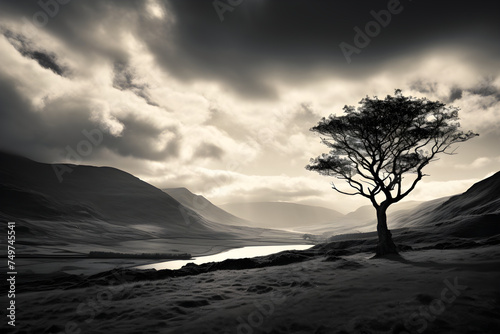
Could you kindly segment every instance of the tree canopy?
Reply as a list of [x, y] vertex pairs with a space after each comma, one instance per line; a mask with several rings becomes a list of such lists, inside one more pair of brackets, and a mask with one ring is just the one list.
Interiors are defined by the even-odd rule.
[[[389, 206], [407, 196], [424, 176], [423, 169], [441, 153], [452, 154], [451, 146], [456, 143], [464, 142], [478, 135], [470, 131], [466, 132], [460, 130], [458, 119], [459, 108], [446, 105], [442, 102], [402, 95], [401, 90], [396, 90], [393, 96], [389, 95], [384, 99], [365, 97], [359, 103], [360, 107], [348, 106], [343, 108], [345, 114], [341, 116], [331, 115], [327, 118], [323, 118], [311, 131], [320, 133], [322, 142], [331, 150], [310, 161], [306, 168], [324, 175], [331, 176], [344, 180], [354, 190], [348, 191], [342, 190], [332, 183], [333, 188], [340, 193], [348, 195], [360, 195], [369, 198], [376, 210], [378, 239], [376, 256], [399, 253], [392, 239], [392, 235], [387, 226], [387, 217], [386, 212]], [[404, 182], [405, 175], [414, 175], [409, 181]]]
[[[350, 195], [359, 195], [369, 198], [376, 209], [381, 205], [387, 206], [399, 201], [409, 194], [424, 175], [423, 170], [439, 153], [454, 154], [450, 149], [452, 144], [466, 141], [478, 135], [470, 131], [466, 132], [460, 130], [458, 119], [459, 108], [446, 105], [442, 102], [402, 95], [401, 89], [396, 91], [394, 96], [389, 95], [384, 99], [364, 97], [359, 103], [360, 107], [347, 106], [343, 108], [345, 114], [341, 116], [332, 115], [323, 119], [310, 130], [320, 134], [322, 141], [331, 151], [311, 160], [306, 168], [324, 175], [333, 176], [346, 181], [354, 191], [349, 192], [340, 189], [332, 182], [333, 188], [340, 193]], [[415, 174], [412, 181], [405, 186], [403, 182], [404, 174]]]

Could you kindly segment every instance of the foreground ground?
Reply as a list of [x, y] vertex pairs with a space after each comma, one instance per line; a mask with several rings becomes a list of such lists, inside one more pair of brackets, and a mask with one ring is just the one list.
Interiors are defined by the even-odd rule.
[[[23, 286], [19, 286], [20, 294], [16, 294], [17, 318], [14, 332], [23, 333], [270, 333], [500, 333], [500, 245], [486, 245], [474, 248], [442, 250], [432, 249], [403, 252], [404, 260], [370, 259], [372, 253], [362, 252], [340, 256], [341, 252], [319, 252], [305, 261], [286, 265], [237, 270], [219, 270], [193, 275], [153, 280], [139, 280], [134, 276], [116, 277], [123, 282], [119, 285], [94, 285], [66, 290], [56, 289], [23, 293]], [[2, 306], [7, 301], [2, 295]]]

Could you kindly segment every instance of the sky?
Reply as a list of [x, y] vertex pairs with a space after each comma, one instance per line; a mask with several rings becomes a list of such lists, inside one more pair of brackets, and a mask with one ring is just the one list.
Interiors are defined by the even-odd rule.
[[160, 188], [185, 187], [217, 204], [252, 201], [282, 201], [324, 206], [346, 213], [370, 202], [366, 199], [336, 194], [330, 183], [336, 180], [304, 170], [310, 159], [328, 151], [316, 134], [309, 131], [321, 118], [333, 114], [341, 115], [343, 105], [355, 105], [365, 96], [385, 97], [399, 87], [406, 96], [425, 97], [459, 107], [462, 129], [476, 131], [480, 136], [457, 146], [456, 155], [442, 157], [424, 170], [427, 175], [407, 199], [422, 201], [463, 192], [474, 183], [500, 170], [500, 6], [494, 1], [443, 1], [415, 0], [365, 1], [229, 0], [115, 1], [44, 0], [40, 1], [0, 1], [0, 147], [43, 162], [61, 162], [114, 167], [124, 170]]

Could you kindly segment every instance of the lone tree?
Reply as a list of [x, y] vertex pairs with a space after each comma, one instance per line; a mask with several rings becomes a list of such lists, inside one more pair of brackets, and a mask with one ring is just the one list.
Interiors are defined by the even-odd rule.
[[[311, 160], [306, 169], [317, 172], [322, 175], [333, 176], [344, 181], [355, 190], [349, 192], [340, 189], [332, 182], [333, 189], [345, 195], [360, 195], [368, 198], [376, 209], [377, 221], [378, 243], [376, 250], [376, 256], [399, 253], [387, 225], [387, 210], [389, 206], [401, 200], [408, 195], [425, 175], [422, 170], [440, 153], [453, 154], [449, 147], [453, 144], [466, 141], [478, 135], [470, 131], [466, 132], [459, 130], [458, 115], [459, 108], [448, 106], [438, 101], [430, 101], [425, 98], [405, 97], [398, 88], [393, 96], [389, 95], [383, 100], [367, 97], [362, 99], [358, 108], [346, 105], [343, 109], [346, 115], [340, 116], [331, 115], [327, 118], [322, 118], [320, 122], [310, 130], [320, 134], [322, 141], [331, 151]], [[403, 179], [408, 173], [413, 175], [408, 181]]]

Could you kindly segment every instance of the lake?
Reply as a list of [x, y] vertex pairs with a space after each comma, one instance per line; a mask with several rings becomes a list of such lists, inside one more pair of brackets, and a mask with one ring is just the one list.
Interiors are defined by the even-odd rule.
[[250, 246], [228, 250], [217, 254], [206, 256], [202, 256], [187, 260], [179, 260], [167, 261], [134, 267], [137, 269], [154, 269], [158, 270], [165, 269], [179, 269], [183, 266], [189, 263], [201, 264], [211, 262], [220, 262], [229, 259], [234, 259], [249, 258], [259, 256], [263, 256], [287, 250], [304, 250], [310, 248], [315, 245], [281, 245], [277, 246]]

